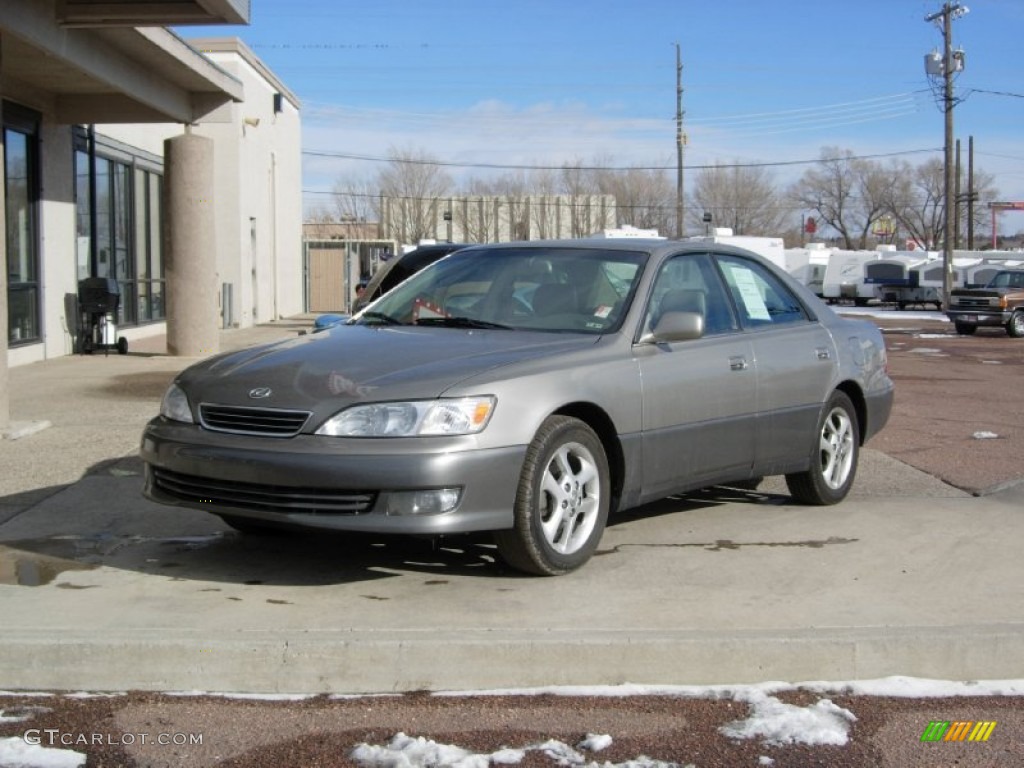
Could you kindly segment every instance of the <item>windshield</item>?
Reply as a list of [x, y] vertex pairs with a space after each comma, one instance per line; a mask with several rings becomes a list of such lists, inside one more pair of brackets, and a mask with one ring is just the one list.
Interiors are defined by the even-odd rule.
[[1016, 272], [1006, 271], [996, 273], [987, 287], [994, 288], [1024, 288], [1024, 271]]
[[351, 322], [363, 324], [401, 324], [602, 334], [617, 330], [628, 308], [647, 256], [642, 252], [533, 246], [495, 249], [479, 248], [458, 252], [430, 266], [356, 316]]

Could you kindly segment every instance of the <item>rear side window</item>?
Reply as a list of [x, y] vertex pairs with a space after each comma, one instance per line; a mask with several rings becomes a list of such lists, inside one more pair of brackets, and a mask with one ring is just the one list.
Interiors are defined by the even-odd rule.
[[773, 274], [761, 264], [738, 257], [720, 255], [717, 260], [740, 317], [741, 324], [745, 327], [758, 327], [808, 321], [808, 317], [803, 306], [793, 293]]

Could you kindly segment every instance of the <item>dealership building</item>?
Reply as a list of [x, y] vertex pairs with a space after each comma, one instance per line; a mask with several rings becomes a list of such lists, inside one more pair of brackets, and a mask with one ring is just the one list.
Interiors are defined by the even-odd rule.
[[4, 242], [6, 267], [0, 275], [0, 433], [9, 426], [8, 368], [81, 352], [83, 334], [96, 319], [80, 307], [82, 285], [106, 287], [113, 311], [103, 317], [109, 335], [128, 342], [165, 334], [169, 354], [196, 356], [217, 352], [220, 328], [249, 326], [303, 311], [300, 105], [294, 94], [237, 38], [185, 40], [167, 26], [248, 23], [247, 0], [136, 0], [127, 4], [81, 0], [5, 0], [0, 7], [0, 164], [5, 176], [0, 192], [0, 242]]

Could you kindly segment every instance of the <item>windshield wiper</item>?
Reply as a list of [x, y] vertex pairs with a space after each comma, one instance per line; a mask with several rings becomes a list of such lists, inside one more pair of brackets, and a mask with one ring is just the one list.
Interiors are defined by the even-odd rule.
[[417, 325], [433, 325], [445, 327], [462, 328], [511, 330], [511, 327], [506, 325], [462, 316], [456, 316], [452, 317], [437, 317], [421, 318], [417, 321]]
[[377, 311], [364, 311], [360, 317], [360, 320], [365, 319], [378, 321], [382, 324], [387, 325], [402, 325], [401, 321], [385, 313]]

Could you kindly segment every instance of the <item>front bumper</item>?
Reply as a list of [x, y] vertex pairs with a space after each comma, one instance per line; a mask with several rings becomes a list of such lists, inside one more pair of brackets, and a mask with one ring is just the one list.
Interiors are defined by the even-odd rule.
[[988, 327], [1003, 326], [1012, 318], [1013, 311], [1003, 311], [993, 308], [950, 308], [945, 312], [951, 322]]
[[[147, 424], [139, 451], [145, 464], [144, 496], [154, 501], [221, 514], [294, 526], [377, 533], [436, 534], [506, 529], [513, 527], [513, 506], [526, 447], [478, 448], [472, 438], [345, 439], [306, 435], [285, 439], [246, 437], [209, 432], [193, 425], [175, 423], [159, 417]], [[389, 493], [458, 487], [462, 491], [456, 508], [442, 514], [404, 515], [387, 514]]]

